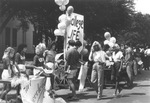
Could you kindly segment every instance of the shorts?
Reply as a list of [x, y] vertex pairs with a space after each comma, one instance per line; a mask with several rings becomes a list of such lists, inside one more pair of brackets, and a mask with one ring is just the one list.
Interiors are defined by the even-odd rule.
[[75, 77], [77, 73], [77, 69], [75, 70], [69, 70], [67, 77], [67, 78], [71, 78], [70, 79]]

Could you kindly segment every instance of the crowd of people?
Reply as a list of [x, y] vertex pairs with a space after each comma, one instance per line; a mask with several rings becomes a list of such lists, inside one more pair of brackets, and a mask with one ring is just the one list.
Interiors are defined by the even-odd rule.
[[[119, 95], [123, 88], [121, 84], [119, 83], [123, 80], [121, 79], [124, 78], [125, 78], [126, 82], [127, 82], [125, 86], [129, 87], [127, 88], [132, 88], [133, 86], [134, 75], [135, 76], [140, 75], [142, 72], [142, 70], [149, 70], [150, 66], [149, 64], [150, 60], [150, 56], [149, 52], [150, 50], [147, 46], [145, 49], [138, 46], [136, 47], [132, 47], [130, 43], [123, 44], [119, 44], [115, 43], [113, 47], [109, 46], [108, 44], [104, 45], [99, 43], [98, 41], [94, 41], [90, 49], [89, 50], [89, 54], [85, 56], [89, 58], [84, 59], [84, 66], [79, 70], [83, 69], [82, 73], [84, 74], [84, 81], [81, 77], [80, 80], [79, 88], [81, 84], [83, 88], [86, 78], [85, 80], [85, 78], [87, 75], [87, 70], [92, 71], [90, 75], [91, 76], [90, 80], [91, 79], [92, 86], [97, 93], [97, 98], [99, 101], [102, 97], [102, 94], [103, 90], [105, 73], [104, 72], [106, 68], [109, 69], [110, 69], [110, 75], [109, 75], [111, 79], [110, 80], [114, 85], [115, 83], [115, 90], [114, 95], [115, 97]], [[71, 89], [73, 94], [71, 99], [76, 99], [75, 92], [71, 87]], [[72, 52], [72, 56], [69, 58], [72, 58], [74, 60], [73, 58], [79, 56], [75, 56]], [[74, 88], [75, 84], [75, 81], [73, 86], [73, 82], [72, 81], [71, 85]], [[122, 77], [125, 75], [122, 75], [123, 73], [127, 75], [126, 76], [126, 77]], [[72, 76], [75, 76], [73, 71], [71, 72], [73, 72]], [[69, 59], [69, 62], [73, 60]], [[77, 66], [74, 67], [77, 69]], [[87, 65], [88, 62], [88, 67]], [[81, 92], [80, 88], [79, 89]]]
[[[92, 69], [91, 78], [91, 82], [93, 83], [93, 87], [97, 88], [95, 89], [97, 93], [97, 99], [101, 99], [102, 98], [102, 94], [104, 82], [104, 71], [109, 68], [111, 73], [110, 74], [110, 81], [115, 84], [115, 91], [114, 95], [116, 96], [121, 92], [123, 88], [119, 83], [124, 76], [126, 76], [121, 74], [125, 73], [127, 75], [126, 80], [126, 85], [128, 88], [132, 88], [133, 86], [134, 75], [135, 76], [140, 75], [142, 70], [149, 70], [150, 66], [150, 53], [149, 55], [150, 48], [147, 46], [146, 48], [138, 47], [140, 46], [132, 47], [130, 43], [122, 44], [117, 44], [117, 43], [112, 47], [106, 44], [106, 45], [101, 44], [97, 41], [94, 41], [92, 45], [90, 50], [89, 59], [89, 64], [91, 60], [92, 62], [92, 67], [89, 68]], [[95, 84], [96, 82], [96, 86]]]
[[[110, 71], [110, 81], [115, 84], [115, 88], [114, 95], [116, 96], [121, 92], [123, 88], [120, 84], [121, 78], [122, 77], [121, 73], [124, 72], [127, 74], [127, 85], [130, 89], [133, 85], [133, 77], [137, 75], [142, 73], [142, 69], [147, 70], [149, 70], [150, 64], [150, 52], [149, 54], [150, 48], [148, 47], [144, 48], [136, 47], [132, 47], [129, 43], [123, 44], [119, 44], [115, 43], [112, 47], [107, 44], [101, 44], [97, 41], [94, 41], [92, 45], [90, 46], [89, 51], [88, 53], [84, 54], [84, 55], [79, 52], [78, 49], [83, 44], [79, 41], [70, 40], [68, 41], [69, 47], [64, 57], [66, 76], [67, 80], [70, 87], [71, 92], [72, 90], [72, 95], [69, 95], [67, 99], [70, 100], [75, 100], [79, 99], [76, 94], [76, 79], [78, 75], [78, 70], [80, 75], [84, 75], [81, 77], [79, 77], [80, 81], [79, 86], [80, 90], [84, 89], [85, 85], [86, 78], [88, 73], [88, 69], [92, 71], [90, 75], [91, 77], [91, 82], [94, 89], [97, 93], [97, 98], [98, 100], [102, 99], [103, 88], [104, 84], [104, 74], [106, 68], [111, 70]], [[50, 85], [49, 91], [55, 90], [54, 85], [54, 81], [56, 64], [55, 57], [57, 53], [56, 50], [56, 44], [57, 43], [53, 42], [46, 47], [44, 43], [41, 43], [35, 47], [35, 55], [33, 59], [33, 63], [29, 65], [26, 65], [26, 59], [25, 55], [27, 50], [27, 45], [23, 44], [19, 45], [16, 53], [12, 47], [7, 47], [2, 58], [3, 66], [3, 71], [1, 75], [2, 80], [12, 78], [15, 76], [20, 77], [26, 77], [28, 80], [30, 75], [50, 77], [51, 87]], [[5, 83], [4, 82], [4, 87], [0, 97], [0, 101], [4, 100], [6, 95], [11, 89], [11, 84]], [[20, 96], [20, 85], [17, 85], [17, 91], [18, 99]], [[30, 68], [32, 67], [33, 69]], [[81, 71], [82, 68], [82, 73]]]

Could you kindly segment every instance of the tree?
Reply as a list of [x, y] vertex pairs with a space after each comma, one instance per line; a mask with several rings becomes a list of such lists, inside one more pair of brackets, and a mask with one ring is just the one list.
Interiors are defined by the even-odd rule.
[[133, 15], [131, 24], [130, 28], [126, 29], [127, 30], [123, 30], [119, 33], [122, 35], [119, 35], [119, 39], [121, 39], [118, 41], [122, 42], [121, 41], [125, 43], [125, 42], [129, 42], [133, 44], [135, 46], [138, 44], [150, 44], [149, 40], [150, 36], [150, 29], [149, 31], [150, 25], [150, 15], [146, 14], [146, 15], [141, 14], [143, 13], [138, 12], [137, 13], [133, 13], [135, 14]]
[[149, 31], [150, 25], [150, 15], [146, 14], [147, 15], [143, 15], [140, 13], [138, 13], [134, 15], [134, 19], [131, 30], [133, 31], [137, 31], [139, 34], [141, 39], [142, 38], [143, 38], [143, 42], [144, 42], [147, 43], [145, 42], [150, 43], [148, 38], [150, 38], [150, 29]]
[[[129, 27], [131, 23], [131, 19], [133, 14], [133, 1], [131, 0], [70, 0], [69, 5], [73, 6], [75, 10], [74, 12], [84, 15], [85, 19], [85, 33], [88, 39], [89, 38], [94, 37], [93, 39], [97, 38], [99, 36], [100, 40], [104, 39], [103, 35], [105, 31], [107, 31], [111, 32], [114, 36], [118, 36], [118, 32]], [[22, 22], [26, 21], [28, 23], [32, 23], [39, 34], [51, 34], [52, 37], [54, 37], [53, 31], [57, 26], [58, 22], [58, 18], [63, 12], [60, 11], [58, 6], [55, 4], [54, 0], [31, 0], [33, 1], [27, 0], [1, 0], [1, 14], [3, 15], [10, 14], [10, 12]], [[21, 28], [24, 28], [23, 24]]]
[[[84, 15], [85, 19], [85, 34], [89, 36], [90, 38], [94, 37], [93, 39], [99, 38], [100, 41], [104, 39], [103, 35], [105, 31], [110, 31], [113, 36], [118, 37], [120, 31], [123, 30], [128, 29], [131, 25], [132, 21], [132, 17], [134, 13], [134, 5], [133, 0], [89, 0], [86, 2], [85, 2], [82, 0], [79, 1], [81, 2], [76, 2], [73, 0], [73, 1], [69, 3], [74, 6], [75, 10], [75, 12], [79, 13]], [[75, 9], [77, 8], [81, 8], [82, 6], [82, 9]]]

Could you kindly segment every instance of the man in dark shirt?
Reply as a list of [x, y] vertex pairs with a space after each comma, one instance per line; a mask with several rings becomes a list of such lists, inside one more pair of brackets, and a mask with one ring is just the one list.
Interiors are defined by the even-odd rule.
[[76, 75], [79, 62], [80, 56], [80, 55], [76, 48], [75, 47], [75, 41], [73, 40], [69, 40], [68, 44], [69, 42], [69, 48], [67, 52], [66, 53], [66, 60], [68, 68], [67, 70], [68, 74], [67, 76], [68, 80], [68, 82], [72, 91], [72, 94], [69, 99], [71, 100], [75, 100], [78, 99], [76, 95], [75, 86], [75, 80], [74, 80]]

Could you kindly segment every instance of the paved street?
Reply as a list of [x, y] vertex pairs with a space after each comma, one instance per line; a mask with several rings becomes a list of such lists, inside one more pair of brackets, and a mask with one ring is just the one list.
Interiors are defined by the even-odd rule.
[[[87, 91], [82, 93], [78, 93], [78, 97], [81, 99], [78, 101], [73, 101], [68, 103], [150, 103], [150, 71], [142, 71], [142, 75], [138, 75], [135, 79], [134, 83], [134, 87], [131, 89], [123, 89], [123, 92], [122, 90], [121, 95], [123, 96], [116, 98], [113, 97], [114, 89], [109, 88], [105, 89], [104, 88], [103, 96], [102, 100], [98, 101], [97, 102], [96, 95], [96, 91], [95, 93], [92, 89], [92, 91]], [[61, 90], [57, 91], [57, 93], [58, 95], [63, 97], [64, 99], [66, 98], [68, 93], [70, 93], [70, 91], [68, 90]]]
[[[81, 93], [77, 92], [77, 94], [80, 99], [79, 101], [67, 101], [69, 103], [150, 103], [150, 71], [142, 71], [142, 74], [137, 76], [135, 79], [134, 83], [134, 87], [131, 89], [123, 89], [123, 92], [122, 90], [121, 95], [123, 96], [116, 98], [113, 97], [114, 89], [113, 89], [109, 87], [105, 88], [103, 92], [103, 96], [102, 100], [98, 101], [97, 101], [96, 97], [96, 93], [92, 88], [88, 87], [88, 90], [84, 92]], [[65, 99], [66, 100], [66, 98], [70, 92], [69, 89], [60, 89], [62, 90], [57, 90], [56, 93], [58, 96], [59, 97], [61, 97]], [[9, 98], [13, 98], [15, 93], [16, 92], [12, 90], [9, 94]]]

